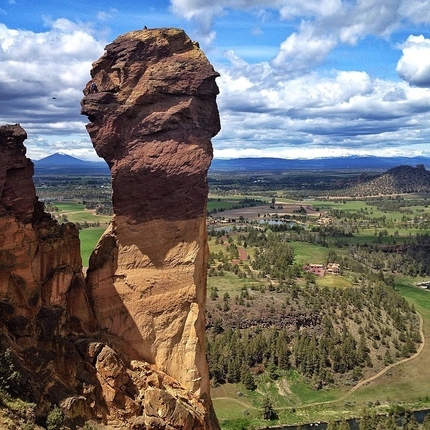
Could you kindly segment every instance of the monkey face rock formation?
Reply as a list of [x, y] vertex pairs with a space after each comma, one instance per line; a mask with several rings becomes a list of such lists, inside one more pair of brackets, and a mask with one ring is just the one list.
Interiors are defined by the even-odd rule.
[[218, 91], [215, 79], [218, 75], [199, 48], [181, 29], [155, 29], [132, 32], [119, 37], [107, 47], [104, 55], [92, 65], [91, 77], [98, 89], [86, 88], [81, 104], [83, 113], [90, 121], [87, 128], [96, 151], [109, 165], [112, 176], [114, 217], [111, 226], [101, 238], [90, 260], [87, 276], [87, 282], [97, 321], [104, 332], [123, 341], [124, 352], [133, 359], [146, 361], [179, 382], [197, 396], [206, 397], [209, 392], [209, 379], [204, 347], [207, 251], [206, 214], [207, 192], [207, 173], [212, 157], [211, 139], [221, 128], [215, 99]]

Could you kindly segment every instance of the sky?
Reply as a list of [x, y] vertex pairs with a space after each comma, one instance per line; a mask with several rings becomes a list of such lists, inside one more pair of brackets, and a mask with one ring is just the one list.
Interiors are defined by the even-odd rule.
[[88, 119], [80, 114], [81, 91], [90, 78], [91, 64], [103, 54], [105, 46], [121, 34], [142, 28], [171, 27], [183, 28], [192, 40], [197, 41], [220, 76], [217, 80], [220, 91], [217, 101], [220, 113], [222, 130], [212, 141], [215, 158], [257, 157], [310, 158], [356, 155], [391, 156], [430, 156], [430, 0], [129, 0], [120, 2], [108, 0], [0, 0], [0, 125], [20, 123], [27, 132], [27, 157], [37, 160], [57, 152], [88, 160], [98, 160], [85, 128]]

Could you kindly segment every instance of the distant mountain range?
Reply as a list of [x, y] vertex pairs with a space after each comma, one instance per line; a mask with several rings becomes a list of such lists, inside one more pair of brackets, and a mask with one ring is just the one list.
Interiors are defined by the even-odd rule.
[[421, 164], [430, 169], [430, 158], [422, 157], [395, 157], [350, 156], [346, 157], [338, 157], [311, 159], [290, 159], [268, 158], [248, 158], [226, 159], [213, 159], [210, 171], [216, 172], [217, 171], [239, 171], [243, 172], [248, 171], [293, 170], [377, 170], [384, 171], [397, 166], [404, 165], [408, 165], [415, 166]]
[[[246, 172], [292, 170], [377, 170], [382, 172], [397, 166], [407, 165], [411, 166], [422, 165], [430, 169], [430, 158], [422, 157], [391, 157], [352, 156], [348, 157], [340, 157], [309, 159], [252, 158], [218, 159], [213, 160], [209, 172]], [[64, 154], [56, 153], [42, 159], [34, 161], [36, 175], [62, 174], [75, 175], [110, 175], [109, 169], [104, 161], [96, 162], [86, 161]]]
[[42, 159], [33, 161], [35, 168], [35, 175], [104, 175], [110, 175], [110, 171], [107, 165], [104, 161], [96, 162], [82, 160], [68, 155], [56, 153]]

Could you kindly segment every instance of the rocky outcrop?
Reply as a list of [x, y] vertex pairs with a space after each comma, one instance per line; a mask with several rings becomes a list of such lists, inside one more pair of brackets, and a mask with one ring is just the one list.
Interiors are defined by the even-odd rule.
[[107, 161], [112, 174], [114, 217], [111, 227], [103, 236], [90, 260], [88, 272], [88, 283], [98, 322], [104, 331], [125, 341], [129, 356], [153, 364], [199, 396], [209, 393], [209, 380], [204, 348], [204, 311], [206, 296], [207, 241], [206, 228], [207, 173], [212, 157], [211, 138], [219, 131], [220, 123], [215, 99], [218, 91], [215, 79], [218, 75], [197, 45], [190, 40], [181, 29], [156, 29], [132, 32], [118, 38], [106, 48], [106, 52], [93, 66], [91, 76], [98, 90], [88, 91], [82, 102], [82, 111], [90, 120], [87, 128], [97, 153]]
[[107, 162], [112, 172], [114, 219], [93, 252], [85, 280], [80, 255], [78, 229], [72, 224], [59, 224], [48, 215], [34, 193], [32, 162], [25, 157], [25, 132], [19, 125], [0, 127], [0, 353], [9, 348], [21, 378], [14, 389], [37, 405], [36, 415], [42, 423], [54, 403], [63, 408], [68, 426], [75, 428], [90, 418], [117, 429], [219, 429], [209, 395], [209, 378], [204, 349], [207, 247], [205, 218], [207, 191], [206, 174], [212, 158], [211, 137], [219, 131], [219, 119], [215, 99], [218, 91], [215, 81], [217, 74], [198, 47], [180, 29], [161, 29], [133, 32], [120, 37], [107, 47], [105, 55], [95, 63], [91, 73], [97, 89], [87, 87], [81, 110], [91, 120], [87, 127], [96, 150]]
[[[1, 314], [2, 321], [14, 327], [32, 322], [39, 314], [43, 306], [58, 306], [67, 310], [69, 318], [78, 318], [82, 324], [82, 329], [91, 330], [95, 322], [85, 297], [84, 279], [82, 271], [78, 230], [73, 224], [60, 225], [44, 212], [43, 205], [37, 199], [33, 182], [33, 164], [25, 155], [26, 151], [23, 143], [27, 136], [25, 131], [18, 125], [8, 125], [0, 127], [0, 298], [6, 311]], [[32, 339], [26, 335], [24, 340], [16, 333], [15, 341], [27, 343]], [[19, 318], [20, 324], [14, 324]]]
[[[25, 395], [38, 406], [38, 414], [43, 415], [59, 397], [55, 395], [56, 387], [67, 385], [67, 396], [74, 396], [79, 382], [73, 379], [80, 365], [73, 343], [72, 337], [84, 336], [95, 329], [96, 323], [87, 296], [81, 261], [78, 228], [72, 224], [59, 224], [44, 212], [43, 204], [38, 201], [32, 179], [33, 173], [33, 164], [25, 155], [26, 151], [23, 143], [27, 136], [25, 131], [18, 125], [7, 125], [0, 128], [0, 353], [8, 348], [20, 359], [17, 363], [22, 377], [21, 388]], [[62, 376], [66, 374], [70, 380], [66, 382]]]

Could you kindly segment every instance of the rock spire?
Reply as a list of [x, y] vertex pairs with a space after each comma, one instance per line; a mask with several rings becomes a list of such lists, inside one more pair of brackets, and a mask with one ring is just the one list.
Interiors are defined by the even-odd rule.
[[86, 88], [81, 110], [90, 120], [87, 128], [96, 151], [109, 165], [112, 177], [114, 216], [112, 224], [102, 237], [90, 260], [87, 281], [97, 320], [102, 330], [124, 341], [125, 352], [132, 358], [148, 362], [175, 379], [198, 397], [209, 396], [209, 377], [204, 348], [207, 255], [206, 208], [208, 190], [207, 173], [212, 157], [211, 139], [220, 129], [216, 98], [219, 91], [214, 79], [219, 75], [196, 44], [180, 29], [146, 29], [125, 34], [106, 47], [105, 54], [93, 64], [91, 74], [92, 80]]

